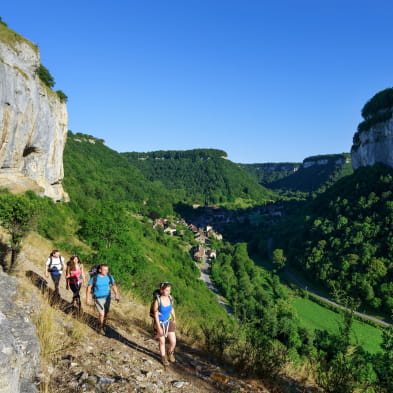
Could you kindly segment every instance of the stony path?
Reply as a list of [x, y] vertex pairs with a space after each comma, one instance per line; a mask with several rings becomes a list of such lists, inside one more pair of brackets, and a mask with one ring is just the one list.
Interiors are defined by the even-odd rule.
[[[99, 336], [92, 327], [96, 321], [94, 309], [83, 306], [87, 311], [77, 319], [87, 324], [82, 342], [61, 352], [57, 357], [53, 365], [48, 368], [46, 374], [43, 378], [49, 380], [53, 390], [47, 393], [92, 392], [107, 392], [126, 393], [130, 392], [159, 393], [179, 392], [190, 393], [230, 392], [269, 393], [267, 389], [260, 384], [248, 382], [229, 375], [221, 368], [205, 358], [197, 351], [180, 343], [176, 355], [177, 361], [165, 369], [159, 361], [157, 342], [151, 339], [150, 333], [143, 327], [130, 324], [116, 312], [116, 308], [128, 301], [122, 298], [120, 305], [113, 304], [112, 317], [109, 321], [106, 336]], [[20, 258], [24, 269], [39, 287], [43, 282], [43, 269], [30, 262], [27, 255], [22, 253]], [[57, 305], [66, 315], [70, 310], [71, 292], [66, 290], [62, 281], [60, 292], [62, 299]], [[136, 308], [140, 307], [142, 313], [147, 313], [146, 307], [134, 304]], [[54, 287], [49, 279], [49, 291]], [[84, 288], [81, 292], [84, 302]]]

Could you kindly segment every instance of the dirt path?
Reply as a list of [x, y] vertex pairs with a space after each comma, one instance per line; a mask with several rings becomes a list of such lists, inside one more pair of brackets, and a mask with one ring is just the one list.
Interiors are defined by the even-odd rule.
[[[113, 304], [108, 322], [108, 328], [105, 336], [98, 335], [94, 329], [97, 322], [94, 308], [85, 306], [85, 287], [81, 292], [84, 312], [74, 317], [85, 325], [83, 341], [60, 352], [53, 365], [48, 368], [51, 389], [48, 393], [91, 392], [114, 392], [118, 393], [139, 392], [166, 393], [173, 392], [196, 393], [209, 393], [223, 391], [231, 392], [270, 393], [260, 384], [254, 384], [227, 374], [223, 369], [205, 358], [200, 352], [180, 342], [176, 354], [177, 362], [164, 369], [160, 361], [157, 342], [152, 339], [146, 323], [147, 308], [127, 299], [121, 299], [120, 304]], [[39, 266], [30, 261], [28, 254], [22, 253], [20, 257], [20, 265], [33, 284], [49, 295], [53, 294], [53, 283], [43, 278], [44, 262]], [[70, 324], [66, 319], [66, 315], [73, 315], [74, 310], [70, 303], [72, 296], [71, 291], [65, 290], [65, 282], [63, 278], [60, 287], [60, 299], [53, 304], [58, 311], [58, 323], [65, 326]], [[71, 331], [74, 328], [71, 321]]]

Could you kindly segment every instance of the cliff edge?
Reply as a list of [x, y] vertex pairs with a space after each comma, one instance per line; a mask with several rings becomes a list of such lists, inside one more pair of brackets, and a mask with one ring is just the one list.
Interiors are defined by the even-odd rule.
[[0, 186], [8, 188], [14, 192], [23, 192], [27, 190], [33, 190], [41, 196], [45, 195], [54, 199], [67, 201], [69, 199], [62, 186], [63, 175], [63, 151], [66, 140], [68, 119], [66, 104], [60, 100], [57, 94], [43, 83], [37, 75], [37, 70], [40, 65], [40, 54], [36, 46], [8, 28], [5, 24], [0, 23]]
[[393, 89], [389, 88], [379, 92], [366, 103], [362, 110], [363, 122], [359, 124], [358, 129], [354, 136], [351, 151], [353, 168], [356, 169], [362, 166], [371, 166], [378, 162], [383, 163], [393, 168]]

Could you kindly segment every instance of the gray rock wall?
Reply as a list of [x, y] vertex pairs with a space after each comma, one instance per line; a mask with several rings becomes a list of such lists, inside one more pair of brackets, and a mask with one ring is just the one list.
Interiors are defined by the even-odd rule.
[[63, 151], [66, 140], [68, 119], [66, 104], [62, 103], [55, 92], [45, 86], [36, 75], [36, 70], [40, 64], [39, 52], [25, 42], [17, 42], [12, 45], [6, 44], [0, 41], [0, 186], [7, 187], [16, 192], [21, 192], [32, 189], [41, 195], [45, 195], [57, 200], [68, 200], [68, 196], [64, 191], [62, 185], [63, 175]]
[[15, 278], [7, 275], [0, 271], [0, 379], [0, 393], [36, 393], [37, 389], [34, 383], [39, 370], [39, 344], [37, 339], [35, 326], [29, 321], [23, 310], [17, 308], [14, 302], [14, 298], [17, 292], [17, 282]]
[[352, 165], [355, 170], [361, 166], [371, 166], [378, 162], [384, 163], [389, 166], [393, 167], [393, 118], [385, 122], [377, 124], [368, 130], [360, 133], [359, 136], [360, 143], [352, 146], [351, 152], [352, 158]]

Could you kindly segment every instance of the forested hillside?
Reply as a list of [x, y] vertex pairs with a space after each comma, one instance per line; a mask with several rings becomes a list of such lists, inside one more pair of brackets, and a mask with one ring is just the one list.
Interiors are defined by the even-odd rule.
[[70, 196], [73, 205], [85, 210], [93, 207], [100, 201], [105, 200], [115, 202], [127, 202], [128, 208], [134, 211], [147, 214], [154, 209], [164, 215], [173, 213], [173, 204], [175, 200], [170, 192], [169, 193], [161, 183], [148, 181], [140, 170], [129, 164], [122, 155], [106, 146], [104, 141], [89, 135], [69, 132], [64, 153], [64, 170], [65, 174], [64, 185]]
[[149, 180], [162, 182], [168, 190], [175, 192], [181, 202], [193, 204], [221, 204], [230, 203], [235, 206], [241, 207], [262, 204], [277, 198], [274, 193], [261, 186], [243, 170], [227, 159], [224, 151], [209, 149], [196, 149], [187, 151], [161, 151], [146, 153], [123, 153], [125, 157], [143, 173]]
[[276, 236], [276, 246], [285, 248], [289, 263], [294, 264], [307, 273], [310, 278], [319, 282], [331, 291], [339, 292], [356, 300], [360, 306], [382, 311], [390, 316], [393, 306], [393, 241], [393, 169], [378, 163], [374, 167], [360, 167], [353, 175], [343, 178], [324, 193], [320, 195], [300, 213], [292, 215], [290, 224], [283, 224], [281, 234]]

